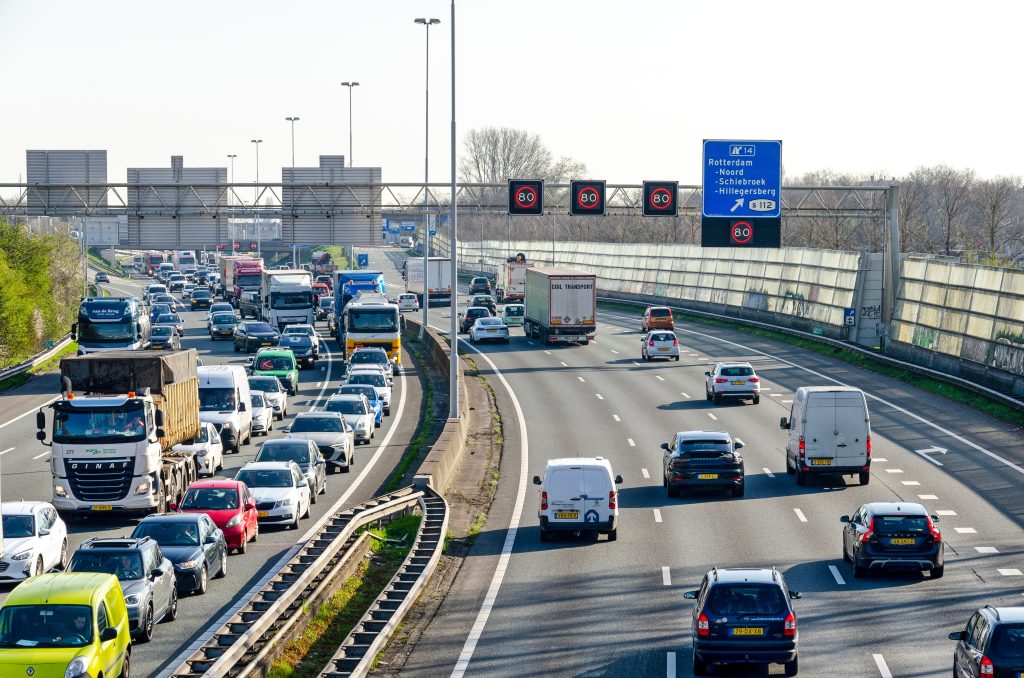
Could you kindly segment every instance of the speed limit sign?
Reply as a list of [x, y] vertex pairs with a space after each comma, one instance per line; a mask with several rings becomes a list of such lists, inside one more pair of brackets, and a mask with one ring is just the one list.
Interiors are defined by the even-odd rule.
[[602, 180], [581, 180], [570, 182], [570, 215], [603, 215], [605, 211], [605, 194], [606, 182]]
[[678, 182], [658, 181], [644, 181], [643, 186], [643, 216], [677, 216], [678, 211], [676, 197], [678, 193]]
[[543, 180], [510, 180], [508, 186], [508, 214], [513, 215], [543, 215]]
[[741, 245], [747, 245], [752, 242], [754, 235], [754, 228], [751, 222], [745, 221], [736, 221], [731, 224], [730, 231], [730, 240], [732, 244]]

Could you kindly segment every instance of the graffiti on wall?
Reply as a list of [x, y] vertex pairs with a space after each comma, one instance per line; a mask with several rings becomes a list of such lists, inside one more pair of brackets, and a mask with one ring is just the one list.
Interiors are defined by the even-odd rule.
[[743, 306], [748, 309], [762, 311], [768, 310], [768, 296], [766, 292], [762, 290], [753, 289], [749, 289], [744, 292]]
[[930, 350], [934, 349], [937, 341], [938, 331], [933, 328], [919, 326], [915, 326], [911, 343], [918, 347]]
[[783, 296], [781, 312], [787, 314], [799, 317], [810, 315], [812, 304], [803, 294], [793, 291], [786, 291]]
[[999, 333], [993, 342], [989, 344], [989, 350], [986, 363], [993, 367], [1017, 374], [1024, 374], [1024, 338], [1020, 335], [1014, 335]]
[[881, 320], [881, 305], [867, 305], [860, 308], [860, 318], [863, 320]]

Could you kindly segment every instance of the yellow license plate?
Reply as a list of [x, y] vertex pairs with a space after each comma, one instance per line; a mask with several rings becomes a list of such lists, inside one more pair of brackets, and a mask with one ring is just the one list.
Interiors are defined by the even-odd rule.
[[811, 462], [812, 465], [831, 465], [832, 460], [830, 459], [816, 458], [818, 459], [812, 459]]
[[666, 348], [659, 348], [658, 350], [662, 352], [666, 352], [670, 349]]
[[894, 545], [914, 545], [917, 541], [913, 538], [892, 538], [890, 542]]
[[719, 478], [719, 474], [699, 474], [697, 479], [706, 480], [713, 480]]
[[732, 636], [764, 636], [764, 627], [736, 627], [731, 630]]
[[555, 513], [555, 519], [578, 519], [578, 511], [559, 511]]
[[496, 330], [487, 330], [488, 333], [496, 333]]
[[742, 380], [734, 380], [730, 382], [733, 385], [743, 385], [745, 382]]
[[271, 342], [262, 342], [261, 346], [270, 346], [271, 344]]
[[258, 517], [263, 518], [265, 518], [269, 516], [269, 512], [267, 511], [259, 511], [258, 513]]
[[113, 508], [112, 505], [92, 505], [90, 510], [97, 511], [112, 511]]

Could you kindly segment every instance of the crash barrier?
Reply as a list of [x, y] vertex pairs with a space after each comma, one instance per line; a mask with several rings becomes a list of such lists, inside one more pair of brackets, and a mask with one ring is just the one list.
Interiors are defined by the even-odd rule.
[[48, 360], [66, 347], [72, 340], [69, 333], [56, 341], [52, 347], [47, 348], [24, 361], [18, 364], [2, 370], [0, 370], [0, 381], [27, 371], [40, 364]]
[[[335, 583], [342, 580], [366, 552], [365, 535], [356, 534], [359, 528], [392, 520], [417, 510], [423, 515], [414, 547], [399, 573], [404, 576], [397, 588], [394, 580], [383, 594], [401, 590], [412, 596], [430, 576], [440, 556], [441, 547], [435, 535], [437, 523], [447, 528], [447, 505], [429, 486], [421, 491], [407, 487], [325, 516], [314, 527], [315, 535], [297, 548], [295, 554], [248, 600], [243, 602], [236, 612], [169, 675], [182, 678], [198, 676], [261, 676], [289, 640], [302, 631], [300, 621], [312, 607], [316, 607], [334, 592]], [[359, 634], [390, 634], [399, 620], [388, 621], [405, 607], [398, 605], [373, 606], [369, 612], [378, 613], [374, 620], [386, 622], [380, 627], [362, 625], [356, 627]], [[386, 641], [361, 635], [357, 644], [346, 641], [353, 654], [360, 648], [376, 647]]]
[[[463, 369], [459, 364], [458, 384], [459, 410], [461, 417], [447, 420], [439, 436], [428, 452], [414, 478], [414, 486], [418, 488], [430, 486], [443, 494], [447, 491], [461, 463], [464, 451], [468, 425], [468, 406]], [[450, 378], [450, 347], [439, 332], [428, 326], [424, 335], [424, 339], [431, 358], [445, 376], [446, 380]], [[410, 317], [406, 317], [406, 333], [414, 336], [419, 334], [421, 323]]]

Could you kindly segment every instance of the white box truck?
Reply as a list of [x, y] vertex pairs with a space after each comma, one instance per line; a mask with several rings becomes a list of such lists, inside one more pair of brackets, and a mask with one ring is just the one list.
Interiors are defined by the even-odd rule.
[[561, 267], [537, 267], [526, 269], [526, 282], [524, 331], [526, 336], [543, 340], [547, 343], [568, 342], [587, 344], [594, 338], [596, 331], [596, 276], [579, 270]]
[[[427, 283], [429, 287], [427, 293], [431, 302], [450, 302], [452, 290], [451, 265], [451, 259], [439, 257], [429, 257], [428, 262], [428, 276]], [[409, 257], [406, 264], [406, 290], [417, 295], [421, 304], [424, 304], [423, 293], [423, 257]]]
[[495, 292], [498, 303], [520, 303], [524, 300], [526, 285], [526, 269], [533, 267], [533, 263], [526, 262], [522, 254], [508, 259], [501, 265], [495, 287]]
[[260, 293], [262, 319], [272, 326], [281, 329], [290, 324], [311, 324], [315, 323], [311, 272], [299, 269], [288, 269], [284, 270], [267, 270], [263, 272]]

